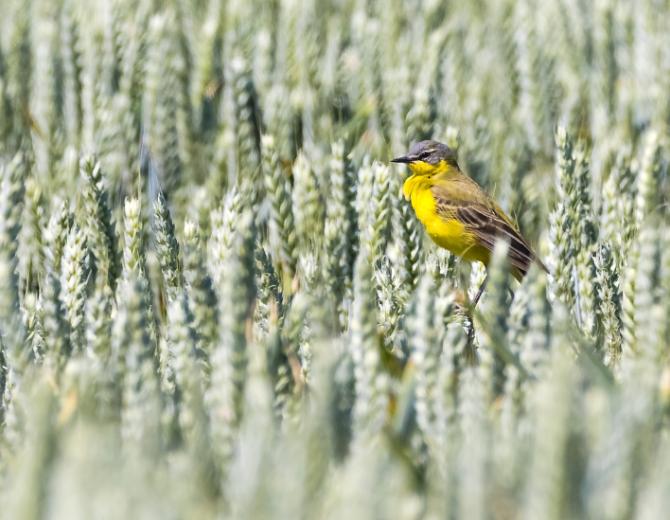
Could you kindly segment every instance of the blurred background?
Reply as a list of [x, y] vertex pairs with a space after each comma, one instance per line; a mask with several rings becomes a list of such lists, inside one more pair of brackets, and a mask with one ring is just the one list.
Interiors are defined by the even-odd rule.
[[[670, 259], [666, 177], [670, 152], [670, 3], [665, 0], [183, 0], [0, 0], [0, 390], [0, 518], [167, 518], [658, 519], [670, 508], [670, 326]], [[520, 285], [509, 279], [501, 249], [494, 254], [489, 285], [474, 317], [461, 312], [487, 273], [432, 245], [401, 193], [407, 167], [388, 163], [422, 139], [435, 139], [455, 149], [461, 169], [487, 190], [518, 225], [551, 270], [549, 276], [533, 269]]]

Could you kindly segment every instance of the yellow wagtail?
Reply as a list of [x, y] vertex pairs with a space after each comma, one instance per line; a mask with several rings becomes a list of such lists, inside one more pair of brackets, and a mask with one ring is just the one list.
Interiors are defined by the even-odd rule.
[[[407, 155], [392, 160], [391, 162], [407, 164], [413, 173], [404, 183], [404, 197], [410, 201], [418, 218], [425, 227], [430, 236], [437, 245], [468, 261], [480, 261], [487, 267], [496, 242], [501, 237], [509, 242], [508, 258], [513, 276], [520, 281], [534, 261], [547, 273], [547, 269], [537, 257], [508, 216], [480, 186], [461, 171], [452, 150], [444, 144], [429, 139], [413, 145]], [[472, 303], [475, 307], [488, 280], [488, 274]]]

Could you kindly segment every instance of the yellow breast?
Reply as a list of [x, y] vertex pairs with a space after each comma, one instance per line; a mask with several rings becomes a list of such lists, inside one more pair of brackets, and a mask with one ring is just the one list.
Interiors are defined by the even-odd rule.
[[425, 227], [429, 235], [437, 245], [469, 260], [485, 260], [479, 257], [484, 254], [477, 245], [473, 234], [468, 232], [462, 223], [454, 219], [450, 219], [437, 213], [435, 201], [431, 189], [432, 183], [430, 179], [425, 176], [414, 175], [405, 181], [404, 190], [405, 198], [410, 200], [418, 219]]

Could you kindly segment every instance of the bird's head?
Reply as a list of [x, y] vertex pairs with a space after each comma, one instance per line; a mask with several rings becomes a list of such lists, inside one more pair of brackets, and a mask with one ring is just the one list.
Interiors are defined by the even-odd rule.
[[391, 162], [407, 164], [414, 174], [420, 175], [427, 174], [445, 172], [452, 168], [459, 169], [454, 152], [447, 145], [431, 140], [425, 140], [412, 145], [407, 155], [393, 159]]

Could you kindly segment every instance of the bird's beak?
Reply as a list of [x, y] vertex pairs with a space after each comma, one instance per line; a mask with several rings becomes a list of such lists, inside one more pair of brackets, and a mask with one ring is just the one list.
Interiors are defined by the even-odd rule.
[[390, 162], [408, 164], [413, 162], [413, 159], [408, 156], [402, 156], [391, 160]]

